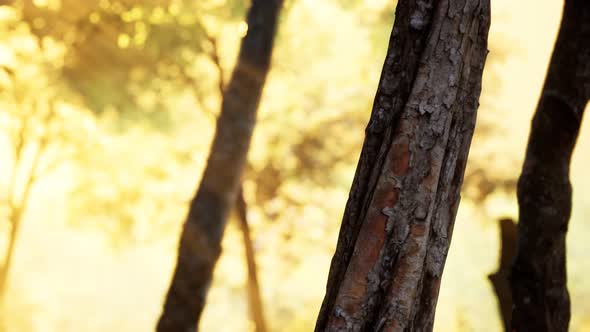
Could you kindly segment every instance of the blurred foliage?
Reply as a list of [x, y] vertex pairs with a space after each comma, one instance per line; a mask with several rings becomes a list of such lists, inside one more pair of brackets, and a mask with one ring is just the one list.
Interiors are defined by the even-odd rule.
[[[64, 0], [13, 0], [8, 6], [0, 0], [0, 190], [2, 222], [9, 203], [12, 182], [18, 200], [30, 175], [33, 181], [17, 249], [7, 311], [8, 331], [144, 331], [153, 329], [170, 276], [178, 233], [205, 162], [220, 101], [220, 84], [229, 78], [241, 38], [248, 28], [243, 21], [249, 0], [110, 0], [88, 1]], [[357, 161], [389, 37], [395, 0], [288, 0], [282, 16], [270, 76], [264, 92], [244, 183], [269, 323], [273, 331], [310, 331], [314, 325], [344, 206]], [[505, 66], [522, 51], [510, 30], [492, 32], [477, 128], [471, 153], [453, 246], [470, 249], [452, 252], [444, 282], [436, 327], [442, 331], [482, 330], [485, 326], [499, 326], [492, 292], [485, 277], [497, 261], [495, 216], [514, 213], [513, 190], [525, 142], [513, 146], [508, 142], [529, 127], [525, 119], [516, 124], [502, 121], [515, 113], [512, 105], [497, 101], [512, 80]], [[249, 331], [243, 256], [238, 228], [230, 224], [202, 325], [202, 331]], [[573, 325], [582, 331], [584, 313], [590, 309], [581, 299], [589, 291], [579, 292]], [[584, 251], [571, 247], [577, 263], [571, 271], [581, 275], [590, 268], [580, 262]], [[20, 159], [14, 152], [21, 140], [24, 148]], [[30, 172], [36, 154], [40, 156], [37, 170]], [[467, 281], [472, 289], [468, 297], [463, 293]], [[2, 234], [8, 234], [8, 223], [1, 223]], [[17, 162], [23, 169], [13, 175]]]
[[22, 0], [14, 4], [22, 10], [23, 21], [28, 23], [32, 33], [42, 42], [48, 41], [60, 44], [65, 50], [61, 72], [64, 82], [82, 97], [86, 107], [97, 113], [113, 110], [120, 112], [139, 111], [149, 113], [160, 123], [169, 115], [166, 109], [173, 106], [165, 103], [189, 89], [199, 94], [207, 92], [209, 80], [201, 79], [207, 75], [207, 71], [199, 66], [202, 54], [210, 47], [208, 37], [209, 33], [219, 33], [230, 22], [236, 23], [243, 15], [245, 3], [237, 0], [219, 1], [154, 0], [150, 1], [124, 0], [79, 1], [73, 0], [48, 0], [38, 1]]

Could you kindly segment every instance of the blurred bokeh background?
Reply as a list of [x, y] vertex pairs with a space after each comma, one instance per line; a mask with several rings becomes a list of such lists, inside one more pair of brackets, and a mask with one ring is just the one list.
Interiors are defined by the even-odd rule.
[[[219, 81], [230, 75], [239, 43], [247, 28], [244, 21], [248, 0], [12, 0], [0, 1], [0, 253], [9, 250], [13, 226], [18, 225], [11, 261], [2, 265], [8, 276], [0, 291], [4, 301], [3, 324], [8, 332], [153, 331], [171, 275], [180, 227], [204, 165], [220, 103]], [[265, 88], [244, 183], [244, 189], [268, 325], [272, 331], [311, 331], [323, 296], [330, 261], [380, 73], [394, 15], [394, 0], [287, 0], [280, 22], [270, 77]], [[472, 144], [463, 195], [441, 289], [435, 331], [501, 331], [501, 326], [494, 291], [486, 276], [497, 269], [499, 249], [498, 218], [517, 217], [515, 183], [523, 159], [529, 127], [560, 20], [562, 0], [494, 0], [490, 44], [476, 133]], [[574, 209], [568, 240], [568, 271], [573, 310], [571, 331], [590, 331], [590, 262], [588, 258], [590, 225], [583, 216], [590, 214], [590, 129], [584, 127], [573, 160]], [[220, 259], [201, 325], [202, 331], [253, 331], [248, 312], [243, 242], [237, 222], [229, 222]]]

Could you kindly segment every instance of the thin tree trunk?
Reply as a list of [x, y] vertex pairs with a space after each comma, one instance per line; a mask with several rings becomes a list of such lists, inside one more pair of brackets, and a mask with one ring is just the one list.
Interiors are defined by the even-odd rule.
[[532, 123], [526, 156], [517, 188], [519, 207], [518, 242], [517, 255], [512, 270], [511, 284], [514, 303], [512, 326], [513, 331], [567, 331], [570, 318], [570, 302], [567, 287], [566, 262], [566, 235], [571, 209], [571, 188], [569, 173], [571, 157], [578, 135], [584, 109], [590, 97], [590, 2], [586, 0], [566, 0], [560, 29], [541, 96]]
[[[41, 158], [50, 141], [48, 134], [44, 133], [38, 142], [38, 146], [34, 154], [28, 169], [23, 165], [24, 157], [23, 155], [26, 143], [26, 137], [29, 133], [30, 127], [30, 117], [26, 116], [22, 119], [22, 123], [17, 136], [15, 146], [15, 163], [13, 167], [9, 189], [9, 213], [8, 220], [10, 224], [11, 230], [9, 234], [8, 243], [4, 256], [2, 268], [0, 270], [0, 310], [2, 310], [9, 281], [9, 278], [18, 237], [23, 219], [23, 215], [26, 210], [29, 203], [30, 195], [32, 189], [39, 176], [39, 169]], [[55, 115], [54, 103], [50, 103], [50, 109], [43, 118], [43, 124], [48, 127]], [[26, 170], [22, 191], [19, 196], [17, 193], [17, 178], [22, 168]]]
[[326, 293], [315, 331], [427, 331], [432, 329], [441, 276], [449, 245], [456, 212], [460, 198], [460, 189], [475, 122], [481, 86], [481, 77], [487, 52], [487, 37], [489, 26], [489, 0], [409, 0], [398, 2], [395, 21], [362, 152], [344, 215], [337, 247], [331, 266]]
[[247, 204], [244, 197], [242, 189], [240, 189], [237, 201], [237, 210], [240, 228], [243, 235], [244, 246], [245, 250], [245, 256], [247, 264], [247, 283], [249, 306], [252, 318], [257, 332], [266, 332], [267, 329], [264, 317], [264, 309], [258, 280], [256, 262], [254, 248], [249, 227], [247, 213]]
[[217, 128], [206, 167], [198, 190], [190, 206], [188, 215], [183, 228], [179, 246], [177, 263], [172, 281], [157, 328], [157, 332], [197, 331], [199, 319], [204, 307], [206, 295], [212, 279], [213, 269], [221, 251], [220, 245], [228, 215], [236, 200], [255, 122], [256, 113], [266, 77], [269, 70], [274, 36], [282, 0], [253, 0], [247, 17], [248, 31], [242, 42], [237, 62], [228, 85], [224, 91], [221, 112], [217, 122]]
[[[236, 204], [236, 209], [240, 230], [242, 232], [248, 273], [247, 280], [248, 299], [251, 318], [254, 323], [257, 332], [263, 332], [267, 331], [264, 316], [264, 309], [258, 279], [258, 275], [256, 265], [256, 260], [248, 222], [248, 206], [245, 200], [243, 192], [243, 186], [240, 187]], [[217, 39], [208, 35], [206, 36], [212, 47], [212, 51], [209, 54], [210, 59], [218, 70], [218, 87], [220, 96], [223, 96], [225, 88], [224, 71], [220, 60], [217, 43]]]
[[512, 308], [512, 298], [509, 280], [510, 280], [510, 271], [516, 250], [517, 242], [517, 228], [515, 222], [511, 219], [502, 219], [499, 221], [500, 235], [500, 257], [498, 270], [494, 273], [489, 275], [488, 278], [492, 284], [498, 301], [498, 306], [505, 331], [510, 332]]
[[11, 208], [10, 216], [11, 226], [11, 230], [9, 234], [8, 244], [4, 256], [2, 268], [0, 271], [0, 308], [4, 304], [6, 291], [7, 289], [9, 272], [10, 272], [12, 265], [12, 260], [14, 256], [15, 246], [17, 239], [20, 227], [22, 214], [20, 209]]
[[2, 269], [0, 271], [0, 332], [3, 332], [7, 330], [7, 326], [6, 305], [7, 305], [6, 296], [8, 290], [10, 273], [12, 269], [16, 245], [22, 220], [22, 209], [11, 206], [10, 211], [9, 218], [11, 226], [11, 230], [9, 236], [7, 248], [4, 257]]

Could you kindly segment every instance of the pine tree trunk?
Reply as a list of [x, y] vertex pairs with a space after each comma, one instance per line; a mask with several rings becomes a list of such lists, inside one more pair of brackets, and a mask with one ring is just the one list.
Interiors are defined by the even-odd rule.
[[490, 19], [489, 0], [407, 0], [398, 2], [395, 21], [365, 140], [341, 227], [337, 248], [331, 264], [326, 293], [315, 331], [428, 331], [432, 329], [439, 287], [459, 200], [465, 165], [474, 128], [481, 86], [481, 78], [487, 52], [487, 37]]
[[197, 331], [199, 319], [205, 304], [206, 295], [211, 282], [215, 264], [221, 252], [221, 242], [228, 216], [236, 200], [255, 122], [257, 109], [269, 68], [276, 26], [283, 0], [253, 0], [247, 17], [248, 31], [242, 42], [237, 62], [231, 78], [223, 94], [222, 107], [208, 161], [198, 190], [190, 206], [188, 215], [183, 228], [179, 246], [177, 263], [172, 282], [165, 301], [163, 312], [157, 327], [157, 332]]
[[518, 241], [517, 255], [513, 266], [511, 283], [514, 305], [512, 325], [513, 331], [567, 331], [570, 318], [570, 302], [567, 287], [566, 262], [566, 235], [571, 209], [571, 196], [572, 192], [569, 176], [570, 163], [585, 107], [590, 97], [590, 2], [586, 0], [566, 0], [560, 29], [539, 103], [533, 119], [525, 160], [517, 189], [519, 208]]

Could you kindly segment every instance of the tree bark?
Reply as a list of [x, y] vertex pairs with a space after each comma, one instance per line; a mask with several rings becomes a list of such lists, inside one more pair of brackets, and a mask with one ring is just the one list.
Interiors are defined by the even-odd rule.
[[343, 219], [336, 251], [331, 264], [326, 293], [315, 331], [427, 331], [432, 329], [441, 276], [449, 245], [456, 212], [460, 198], [460, 189], [475, 122], [481, 86], [481, 77], [487, 53], [487, 38], [490, 17], [489, 0], [409, 0], [398, 2], [395, 21], [365, 140]]
[[584, 109], [590, 97], [590, 3], [586, 0], [566, 0], [561, 25], [538, 106], [533, 118], [526, 156], [517, 188], [519, 207], [518, 242], [517, 254], [512, 270], [511, 284], [514, 303], [512, 326], [513, 331], [567, 331], [570, 318], [570, 302], [567, 287], [566, 262], [566, 235], [571, 209], [571, 196], [572, 190], [569, 178], [569, 171], [572, 153], [577, 139]]
[[157, 328], [157, 332], [197, 331], [199, 318], [204, 307], [206, 295], [212, 279], [213, 269], [221, 251], [221, 242], [228, 216], [236, 200], [255, 122], [256, 114], [263, 88], [270, 66], [270, 61], [279, 12], [283, 2], [282, 0], [253, 0], [247, 16], [248, 32], [242, 41], [237, 62], [228, 85], [223, 94], [221, 112], [217, 122], [217, 128], [206, 167], [198, 190], [190, 205], [189, 212], [181, 234], [177, 262], [172, 281]]
[[247, 266], [247, 285], [249, 306], [252, 320], [254, 323], [256, 332], [267, 332], [265, 317], [264, 319], [264, 309], [259, 285], [254, 247], [249, 226], [247, 214], [247, 206], [242, 189], [240, 189], [237, 201], [237, 210], [239, 225], [243, 236], [245, 255]]

